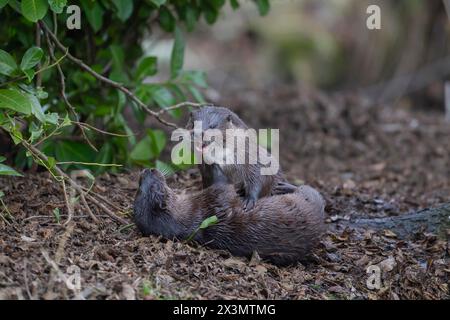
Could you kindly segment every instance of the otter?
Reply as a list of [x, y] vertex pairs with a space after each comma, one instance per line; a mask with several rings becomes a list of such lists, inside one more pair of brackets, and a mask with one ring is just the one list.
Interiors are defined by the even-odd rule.
[[[295, 192], [297, 187], [287, 182], [280, 168], [275, 175], [261, 175], [261, 169], [263, 166], [258, 158], [253, 165], [249, 161], [244, 164], [219, 164], [219, 167], [231, 183], [235, 184], [237, 192], [244, 197], [244, 203], [243, 207], [246, 211], [253, 208], [257, 200], [264, 197], [278, 194], [291, 193]], [[214, 106], [205, 106], [191, 112], [190, 118], [186, 127], [189, 129], [194, 129], [194, 121], [202, 121], [202, 132], [209, 129], [216, 129], [221, 131], [224, 138], [226, 130], [241, 129], [245, 130], [250, 128], [236, 114], [227, 108]], [[200, 169], [204, 188], [207, 188], [216, 182], [213, 177], [212, 169], [211, 165], [205, 164], [203, 160]], [[258, 145], [259, 154], [264, 154], [271, 156], [269, 152], [263, 147]], [[203, 151], [211, 145], [203, 140], [201, 148], [203, 155], [206, 153]], [[249, 143], [247, 140], [245, 151], [246, 155], [246, 159], [249, 159]], [[270, 161], [277, 161], [272, 156]]]
[[[256, 251], [263, 260], [282, 266], [293, 264], [298, 261], [307, 262], [311, 256], [311, 251], [317, 244], [321, 235], [325, 230], [324, 200], [316, 190], [308, 186], [301, 186], [293, 193], [262, 198], [256, 202], [254, 208], [244, 213], [241, 198], [237, 196], [233, 185], [227, 183], [225, 178], [214, 164], [212, 169], [216, 183], [197, 193], [185, 195], [176, 194], [167, 184], [164, 175], [156, 169], [145, 169], [141, 174], [138, 189], [134, 203], [134, 222], [143, 235], [156, 235], [172, 240], [183, 240], [190, 238], [202, 245], [215, 249], [228, 250], [232, 255], [249, 257]], [[215, 215], [219, 220], [216, 224], [201, 230], [197, 230], [203, 221]]]

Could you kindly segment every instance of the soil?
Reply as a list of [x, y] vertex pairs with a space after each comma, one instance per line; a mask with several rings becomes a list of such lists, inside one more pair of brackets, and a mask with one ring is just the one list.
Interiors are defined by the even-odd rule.
[[[101, 222], [94, 223], [76, 200], [73, 220], [66, 225], [67, 214], [61, 186], [47, 173], [28, 173], [22, 178], [0, 178], [0, 188], [5, 194], [2, 199], [11, 216], [2, 208], [0, 223], [0, 299], [125, 299], [177, 299], [233, 299], [446, 299], [450, 298], [448, 285], [450, 274], [449, 241], [418, 230], [409, 239], [399, 239], [395, 232], [345, 228], [339, 225], [342, 221], [357, 217], [380, 217], [404, 214], [450, 201], [450, 124], [445, 122], [443, 114], [425, 109], [413, 110], [406, 101], [392, 106], [377, 106], [358, 96], [345, 94], [326, 95], [301, 88], [285, 88], [258, 92], [232, 92], [218, 102], [233, 109], [249, 124], [257, 128], [280, 128], [280, 155], [283, 168], [292, 182], [311, 184], [326, 197], [329, 229], [315, 253], [315, 261], [309, 264], [280, 268], [260, 261], [256, 253], [251, 260], [233, 257], [228, 253], [200, 247], [195, 244], [167, 241], [154, 237], [142, 237], [131, 223], [132, 200], [137, 187], [138, 171], [116, 174], [105, 174], [97, 178], [92, 191], [104, 197], [108, 203], [121, 208], [119, 213], [131, 222], [128, 226], [119, 226], [94, 205], [90, 206]], [[199, 189], [200, 179], [197, 170], [191, 169], [171, 177], [170, 183], [182, 189]], [[74, 265], [80, 269], [81, 289], [73, 291], [61, 280], [61, 274], [72, 275]], [[374, 288], [369, 267], [375, 265], [381, 272], [380, 288]], [[81, 177], [77, 181], [89, 187], [89, 180]]]

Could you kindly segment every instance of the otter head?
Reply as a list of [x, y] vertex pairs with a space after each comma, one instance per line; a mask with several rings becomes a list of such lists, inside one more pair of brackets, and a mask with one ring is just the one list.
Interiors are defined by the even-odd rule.
[[163, 174], [159, 170], [151, 168], [153, 169], [145, 169], [141, 172], [139, 182], [139, 186], [135, 200], [134, 206], [136, 211], [141, 209], [146, 210], [164, 209], [166, 200], [167, 190], [167, 186], [165, 178]]
[[204, 131], [211, 129], [225, 130], [231, 128], [248, 128], [245, 124], [235, 113], [228, 109], [224, 107], [210, 106], [205, 106], [191, 112], [190, 119], [188, 125], [188, 129], [193, 129], [194, 123], [196, 121], [201, 121], [202, 125], [201, 129]]
[[[224, 139], [226, 130], [229, 129], [241, 128], [246, 129], [247, 127], [243, 121], [233, 112], [225, 107], [205, 106], [191, 112], [187, 127], [188, 129], [192, 130], [193, 135], [201, 138], [194, 141], [202, 141], [201, 145], [195, 147], [200, 151], [210, 145], [212, 141], [203, 141], [202, 138], [206, 130], [220, 130]], [[201, 127], [194, 127], [195, 121], [201, 121]]]

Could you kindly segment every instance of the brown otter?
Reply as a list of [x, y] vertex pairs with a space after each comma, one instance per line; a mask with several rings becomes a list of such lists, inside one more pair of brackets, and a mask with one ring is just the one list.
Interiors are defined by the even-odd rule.
[[[139, 187], [134, 204], [134, 220], [139, 230], [145, 235], [160, 235], [165, 238], [182, 240], [190, 237], [205, 219], [215, 215], [218, 219], [218, 223], [197, 232], [193, 238], [197, 242], [211, 248], [229, 250], [233, 255], [250, 257], [255, 250], [261, 258], [278, 265], [287, 265], [300, 261], [305, 261], [310, 255], [311, 251], [318, 242], [320, 235], [325, 231], [324, 216], [324, 201], [320, 194], [312, 188], [307, 186], [301, 186], [293, 193], [262, 198], [257, 201], [254, 208], [245, 213], [243, 211], [241, 198], [237, 197], [233, 186], [226, 183], [226, 178], [220, 177], [220, 171], [215, 179], [220, 181], [198, 193], [189, 195], [178, 195], [168, 186], [162, 173], [155, 169], [145, 169], [141, 174]], [[217, 173], [216, 168], [213, 164], [213, 172]]]
[[[249, 211], [255, 204], [256, 200], [266, 196], [295, 192], [297, 187], [288, 183], [280, 168], [275, 175], [262, 175], [261, 172], [262, 165], [259, 156], [253, 165], [247, 159], [245, 164], [219, 164], [220, 168], [231, 183], [235, 184], [238, 191], [244, 198], [244, 209]], [[209, 129], [216, 129], [221, 131], [224, 138], [226, 130], [245, 129], [249, 129], [247, 125], [233, 112], [227, 108], [214, 106], [206, 106], [191, 112], [191, 116], [187, 125], [187, 129], [194, 129], [194, 121], [201, 121], [202, 125], [202, 133]], [[211, 186], [214, 182], [211, 165], [205, 164], [203, 161], [200, 167], [204, 188]], [[258, 145], [259, 154], [263, 153], [269, 156], [271, 155], [264, 147]], [[246, 158], [249, 159], [249, 142], [247, 139], [245, 148]], [[202, 151], [208, 147], [209, 143], [202, 141]], [[272, 156], [271, 161], [277, 161]]]

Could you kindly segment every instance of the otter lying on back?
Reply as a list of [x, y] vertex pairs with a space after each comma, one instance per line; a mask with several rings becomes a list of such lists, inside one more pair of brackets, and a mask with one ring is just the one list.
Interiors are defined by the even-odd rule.
[[191, 236], [205, 219], [215, 215], [218, 219], [218, 223], [198, 231], [193, 239], [199, 243], [212, 248], [229, 250], [233, 255], [250, 257], [255, 250], [261, 258], [278, 265], [287, 265], [300, 261], [305, 261], [318, 242], [319, 238], [325, 229], [324, 218], [324, 201], [317, 191], [307, 186], [298, 187], [294, 193], [263, 198], [257, 201], [253, 209], [244, 212], [242, 208], [242, 201], [236, 194], [234, 187], [229, 184], [219, 182], [196, 194], [188, 195], [177, 195], [167, 184], [164, 176], [157, 169], [146, 169], [141, 174], [139, 187], [134, 204], [134, 220], [139, 230], [145, 235], [160, 235], [165, 238], [183, 240]]

